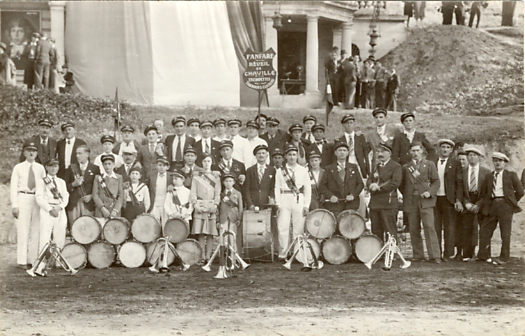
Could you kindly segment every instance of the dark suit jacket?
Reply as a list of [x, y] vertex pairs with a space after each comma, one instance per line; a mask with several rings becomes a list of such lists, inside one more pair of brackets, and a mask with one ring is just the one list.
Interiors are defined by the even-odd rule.
[[[520, 212], [521, 208], [519, 207], [518, 202], [524, 195], [524, 189], [516, 173], [512, 171], [503, 170], [502, 180], [503, 178], [503, 192], [505, 200], [512, 206], [514, 213]], [[488, 217], [491, 203], [494, 174], [494, 171], [493, 171], [487, 175], [481, 188], [481, 198], [478, 204], [483, 215]]]
[[[310, 177], [312, 184], [312, 195], [310, 205], [310, 210], [314, 210], [320, 208], [321, 204], [324, 199], [324, 197], [320, 192], [319, 187], [320, 189], [320, 184], [324, 175], [325, 171], [323, 168], [320, 168], [318, 180], [313, 182], [312, 175], [310, 175]], [[310, 172], [309, 170], [309, 174], [312, 174]]]
[[106, 196], [104, 191], [102, 188], [98, 176], [95, 180], [93, 186], [93, 199], [96, 206], [95, 215], [97, 217], [103, 217], [101, 210], [102, 207], [104, 207], [111, 212], [114, 208], [120, 213], [117, 215], [121, 216], [121, 210], [124, 204], [125, 199], [124, 195], [123, 186], [123, 181], [122, 176], [116, 174], [117, 179], [105, 177], [104, 181], [115, 199], [114, 203], [110, 198]]
[[225, 198], [224, 192], [221, 193], [221, 201], [219, 205], [219, 219], [220, 223], [227, 223], [229, 219], [232, 226], [239, 222], [241, 220], [243, 209], [243, 201], [241, 192], [237, 190], [233, 189], [229, 199], [233, 202], [238, 204], [238, 207], [231, 206], [231, 205], [223, 201], [224, 196]]
[[[84, 180], [82, 187], [75, 187], [71, 185], [75, 180], [75, 174], [81, 175], [80, 167], [78, 163], [72, 163], [66, 171], [64, 179], [66, 183], [67, 189], [69, 193], [69, 202], [67, 206], [67, 210], [71, 210], [77, 205], [79, 201], [82, 197], [82, 192], [83, 190], [84, 196], [92, 194], [95, 176], [100, 175], [99, 167], [91, 163], [88, 163], [87, 167], [83, 174]], [[91, 211], [95, 211], [95, 204], [93, 198], [89, 203], [85, 203], [87, 210]]]
[[[473, 203], [470, 198], [469, 189], [469, 184], [470, 178], [468, 175], [468, 165], [467, 167], [462, 169], [463, 183], [463, 199], [465, 203], [470, 202], [468, 203]], [[478, 187], [478, 195], [480, 195], [482, 185], [483, 185], [484, 181], [488, 174], [490, 174], [490, 170], [484, 167], [480, 166], [479, 169], [477, 185]], [[479, 201], [479, 196], [478, 199]]]
[[195, 165], [193, 170], [190, 175], [190, 170], [185, 166], [181, 168], [181, 171], [184, 173], [185, 177], [184, 183], [183, 183], [186, 188], [191, 189], [191, 187], [193, 179], [194, 174], [199, 172], [203, 169], [202, 168], [196, 165]]
[[269, 203], [269, 198], [275, 198], [275, 182], [276, 170], [273, 166], [267, 165], [261, 183], [259, 183], [257, 168], [257, 163], [247, 169], [246, 175], [246, 179], [243, 190], [244, 192], [244, 199], [247, 207], [254, 206], [261, 207]]
[[[412, 160], [410, 153], [410, 146], [411, 144], [408, 139], [404, 132], [400, 132], [393, 138], [392, 149], [392, 159], [397, 162], [403, 165]], [[426, 138], [425, 134], [416, 131], [412, 142], [416, 141], [421, 142], [423, 146], [427, 151], [427, 155], [426, 159], [431, 161], [435, 160], [435, 149]]]
[[[124, 182], [129, 182], [130, 180], [128, 173], [126, 173], [125, 165], [124, 164], [118, 168], [115, 169], [115, 173], [116, 173], [122, 176]], [[142, 168], [142, 167], [141, 163], [136, 160], [132, 165], [130, 169], [135, 167]], [[141, 175], [141, 177], [140, 182], [144, 182], [146, 180], [146, 176], [143, 171]]]
[[[403, 178], [402, 183], [399, 188], [403, 195], [403, 212], [415, 212], [418, 208], [418, 200], [421, 200], [421, 205], [423, 209], [427, 208], [431, 208], [435, 206], [437, 198], [436, 194], [439, 188], [440, 184], [438, 173], [435, 165], [432, 161], [422, 160], [416, 168], [414, 161], [411, 161], [403, 166]], [[410, 168], [414, 168], [418, 170], [420, 174], [419, 178], [415, 179], [409, 169]], [[426, 191], [430, 192], [431, 198], [422, 198], [420, 195]], [[418, 196], [414, 195], [414, 189], [418, 189]]]
[[[147, 178], [148, 175], [152, 172], [156, 172], [157, 166], [156, 159], [158, 158], [160, 149], [157, 147], [156, 151], [152, 154], [150, 152], [148, 143], [145, 145], [140, 147], [137, 157], [136, 161], [140, 162], [143, 168], [143, 178]], [[162, 147], [162, 144], [158, 145]]]
[[[376, 127], [375, 127], [366, 134], [366, 138], [373, 152], [372, 158], [372, 162], [371, 167], [375, 167], [377, 163], [376, 156], [377, 147], [380, 143], [384, 142], [379, 135], [377, 131]], [[399, 130], [395, 125], [386, 124], [385, 129], [385, 135], [389, 138], [386, 142], [389, 146], [393, 146], [393, 141], [395, 137], [399, 132]]]
[[274, 137], [270, 140], [269, 137], [268, 133], [266, 133], [260, 136], [260, 138], [266, 141], [268, 145], [270, 156], [274, 152], [276, 148], [281, 148], [279, 149], [284, 150], [284, 145], [291, 139], [289, 134], [288, 133], [284, 131], [279, 129]]
[[[457, 201], [463, 202], [463, 177], [462, 170], [460, 162], [452, 158], [448, 158], [445, 169], [444, 178], [445, 191], [445, 195], [448, 201], [453, 205]], [[433, 161], [436, 165], [436, 170], [439, 160], [439, 158]]]
[[[118, 142], [113, 148], [112, 151], [113, 153], [118, 155], [122, 144], [122, 142]], [[132, 140], [132, 141], [134, 144], [134, 146], [138, 153], [137, 152], [137, 157], [140, 152], [140, 143], [136, 140]]]
[[[57, 143], [56, 148], [57, 156], [59, 163], [59, 171], [57, 176], [64, 179], [67, 170], [65, 167], [65, 155], [66, 139], [60, 139]], [[75, 142], [73, 144], [73, 148], [71, 153], [70, 164], [77, 163], [76, 150], [80, 145], [86, 145], [86, 143], [83, 139], [75, 138]]]
[[345, 199], [347, 195], [353, 195], [355, 200], [346, 203], [346, 208], [355, 210], [359, 208], [359, 202], [360, 204], [359, 195], [364, 187], [363, 181], [359, 173], [357, 165], [347, 162], [345, 166], [345, 177], [344, 181], [341, 180], [338, 169], [337, 162], [336, 162], [331, 165], [327, 166], [319, 187], [320, 192], [327, 201], [333, 196], [335, 196], [339, 199]]
[[390, 159], [384, 167], [379, 167], [379, 164], [375, 166], [373, 171], [367, 181], [367, 188], [373, 183], [378, 183], [380, 187], [380, 190], [371, 192], [371, 197], [369, 205], [369, 209], [398, 209], [399, 205], [398, 203], [397, 190], [401, 184], [403, 176], [403, 170], [401, 165]]
[[44, 149], [40, 141], [40, 135], [35, 135], [24, 142], [20, 156], [19, 160], [21, 162], [25, 161], [25, 157], [23, 152], [23, 148], [26, 144], [33, 143], [36, 145], [38, 154], [37, 153], [36, 162], [40, 163], [44, 165], [48, 160], [52, 158], [56, 158], [56, 153], [57, 141], [48, 136], [47, 150]]
[[53, 55], [53, 49], [51, 44], [48, 40], [40, 39], [38, 42], [36, 49], [36, 53], [35, 60], [36, 63], [45, 64], [49, 64]]
[[[218, 162], [221, 158], [220, 153], [220, 143], [217, 141], [212, 139], [211, 142], [211, 154], [213, 158], [214, 163]], [[202, 167], [202, 162], [204, 154], [204, 152], [202, 148], [202, 139], [194, 143], [194, 148], [196, 149], [197, 153], [197, 157], [196, 164]]]
[[325, 140], [323, 140], [322, 151], [323, 152], [321, 152], [316, 144], [312, 144], [310, 147], [310, 151], [315, 151], [315, 152], [320, 154], [321, 156], [321, 168], [325, 168], [335, 162], [335, 157], [334, 153], [333, 144]]
[[[354, 135], [354, 150], [356, 158], [357, 164], [358, 164], [363, 178], [365, 178], [369, 175], [370, 171], [370, 164], [368, 156], [371, 149], [370, 146], [366, 140], [365, 136], [356, 132]], [[347, 143], [345, 135], [336, 140], [338, 141]]]
[[[242, 192], [242, 186], [239, 182], [238, 177], [241, 175], [246, 175], [246, 171], [245, 167], [243, 163], [234, 159], [232, 159], [232, 164], [231, 168], [229, 172], [235, 176], [236, 176], [236, 181], [234, 185], [234, 188], [239, 191]], [[221, 177], [225, 175], [227, 171], [220, 168], [218, 163], [215, 163], [212, 167], [212, 171], [218, 171], [221, 173]], [[224, 190], [224, 186], [223, 184], [221, 190]], [[222, 158], [221, 160], [218, 162], [222, 162]]]
[[[170, 163], [175, 161], [175, 157], [172, 157], [173, 152], [173, 148], [174, 142], [176, 135], [168, 135], [165, 140], [164, 142], [164, 146], [165, 154], [168, 159]], [[197, 153], [201, 150], [196, 148], [195, 139], [187, 134], [185, 136], [185, 141], [184, 145], [182, 149], [182, 153], [184, 153], [184, 150], [191, 146], [196, 149]], [[171, 170], [174, 167], [170, 167]]]

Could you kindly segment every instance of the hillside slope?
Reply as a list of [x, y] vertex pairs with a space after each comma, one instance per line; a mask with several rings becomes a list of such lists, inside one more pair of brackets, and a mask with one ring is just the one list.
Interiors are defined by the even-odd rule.
[[401, 79], [399, 102], [399, 110], [459, 114], [491, 115], [497, 109], [523, 104], [524, 87], [523, 46], [509, 44], [485, 32], [462, 26], [435, 26], [413, 29], [407, 37], [406, 41], [381, 59], [389, 67], [394, 65]]

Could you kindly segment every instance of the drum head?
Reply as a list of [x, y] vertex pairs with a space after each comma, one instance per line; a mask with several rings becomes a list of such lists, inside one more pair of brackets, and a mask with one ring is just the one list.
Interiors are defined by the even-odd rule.
[[71, 228], [71, 234], [74, 240], [81, 244], [88, 244], [92, 243], [100, 237], [101, 231], [101, 227], [98, 221], [94, 217], [88, 216], [81, 216], [74, 221]]
[[[314, 254], [317, 258], [318, 259], [320, 255], [320, 251], [321, 251], [319, 244], [313, 239], [310, 238], [306, 240], [311, 244]], [[311, 252], [309, 248], [307, 248], [306, 253], [307, 263], [311, 264], [311, 263], [315, 262]], [[304, 263], [304, 253], [303, 251], [299, 251], [296, 256], [296, 258], [299, 262]], [[294, 252], [298, 249], [300, 248], [300, 244], [296, 244], [294, 248]]]
[[316, 209], [308, 214], [305, 224], [307, 230], [309, 234], [316, 238], [323, 239], [328, 238], [332, 236], [336, 229], [336, 220], [334, 215], [330, 211], [322, 209]]
[[333, 237], [323, 242], [322, 249], [322, 253], [325, 260], [331, 264], [338, 265], [342, 264], [348, 261], [352, 253], [351, 243], [346, 238], [340, 237]]
[[129, 235], [129, 222], [124, 218], [115, 218], [107, 221], [103, 228], [103, 235], [105, 240], [112, 244], [116, 245], [124, 243], [127, 239]]
[[377, 254], [382, 249], [383, 245], [382, 241], [377, 236], [373, 235], [364, 235], [357, 240], [355, 244], [355, 250], [356, 256], [361, 262], [365, 263], [371, 261]]
[[353, 210], [347, 210], [340, 213], [337, 219], [339, 224], [339, 230], [341, 234], [345, 237], [349, 239], [356, 239], [360, 237], [365, 231], [366, 227], [364, 218], [355, 211]]
[[192, 265], [196, 264], [201, 261], [202, 255], [202, 249], [199, 243], [195, 240], [191, 239], [188, 239], [176, 245], [176, 250], [184, 264]]
[[173, 243], [178, 243], [184, 241], [189, 235], [189, 225], [184, 219], [178, 218], [174, 218], [167, 221], [164, 226], [163, 231], [163, 237], [169, 237], [169, 241]]
[[274, 243], [271, 226], [271, 209], [257, 211], [246, 210], [243, 214], [243, 228], [242, 233], [243, 239], [242, 254], [242, 258], [247, 260], [268, 261], [273, 261], [274, 257]]
[[90, 264], [94, 267], [99, 269], [106, 268], [112, 265], [115, 260], [115, 251], [112, 245], [106, 242], [97, 242], [92, 244], [89, 248], [88, 253], [88, 259]]
[[149, 243], [159, 238], [161, 234], [161, 227], [157, 220], [152, 215], [144, 214], [137, 217], [133, 222], [131, 229], [132, 234], [134, 238], [138, 241], [142, 243]]
[[[146, 255], [147, 259], [146, 260], [149, 265], [153, 265], [159, 258], [160, 256], [164, 251], [163, 247], [164, 243], [163, 241], [154, 241], [156, 242], [149, 243], [146, 250]], [[167, 253], [167, 265], [169, 266], [173, 263], [175, 259], [175, 255], [173, 253], [170, 248], [168, 248]]]
[[123, 265], [128, 268], [134, 268], [139, 267], [143, 265], [146, 259], [146, 250], [141, 243], [130, 241], [132, 242], [127, 242], [123, 244], [120, 248], [119, 253], [119, 258], [122, 264]]
[[61, 252], [63, 257], [67, 261], [70, 266], [76, 270], [81, 269], [85, 267], [87, 263], [87, 253], [85, 249], [82, 245], [75, 243], [70, 243], [65, 245]]

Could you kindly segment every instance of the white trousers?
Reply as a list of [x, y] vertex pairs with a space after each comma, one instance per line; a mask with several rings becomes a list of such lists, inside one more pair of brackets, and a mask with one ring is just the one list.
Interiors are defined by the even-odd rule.
[[35, 199], [35, 195], [22, 194], [18, 194], [19, 216], [15, 221], [17, 229], [17, 264], [22, 265], [32, 264], [37, 258], [39, 250], [39, 232], [40, 220], [39, 215], [40, 209]]
[[57, 247], [61, 249], [65, 246], [65, 241], [67, 221], [67, 216], [65, 210], [61, 210], [58, 217], [53, 217], [47, 212], [41, 209], [40, 212], [40, 249], [44, 249], [43, 248], [47, 242], [48, 243], [52, 233], [53, 235], [53, 241], [57, 246]]
[[164, 225], [168, 219], [168, 216], [164, 208], [164, 206], [157, 206], [155, 205], [152, 209], [150, 214], [154, 216], [158, 221], [161, 225], [163, 228], [164, 226]]
[[281, 194], [279, 213], [277, 220], [279, 244], [279, 257], [283, 258], [285, 257], [284, 253], [285, 253], [290, 243], [290, 225], [292, 225], [292, 231], [293, 235], [292, 239], [304, 233], [305, 219], [303, 215], [303, 195], [301, 194], [298, 203], [296, 195], [291, 194]]

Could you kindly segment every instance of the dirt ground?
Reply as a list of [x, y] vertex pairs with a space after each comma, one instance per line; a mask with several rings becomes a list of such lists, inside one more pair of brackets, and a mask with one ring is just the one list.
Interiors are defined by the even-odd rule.
[[213, 279], [218, 266], [214, 264], [210, 274], [194, 266], [187, 272], [173, 271], [168, 276], [151, 274], [147, 268], [131, 269], [117, 267], [101, 270], [86, 268], [73, 277], [60, 270], [53, 270], [48, 278], [33, 278], [14, 266], [15, 245], [2, 245], [0, 249], [2, 262], [0, 268], [1, 286], [0, 335], [112, 335], [116, 334], [137, 335], [210, 335], [223, 334], [246, 335], [346, 335], [350, 333], [369, 335], [523, 335], [525, 331], [523, 303], [523, 273], [525, 262], [515, 257], [507, 266], [496, 266], [483, 263], [450, 262], [439, 265], [427, 262], [419, 262], [404, 270], [399, 269], [396, 261], [391, 272], [383, 272], [377, 264], [372, 271], [357, 262], [336, 266], [327, 264], [323, 269], [307, 273], [301, 272], [299, 264], [294, 264], [290, 272], [277, 263], [255, 263], [234, 278], [221, 280]]

